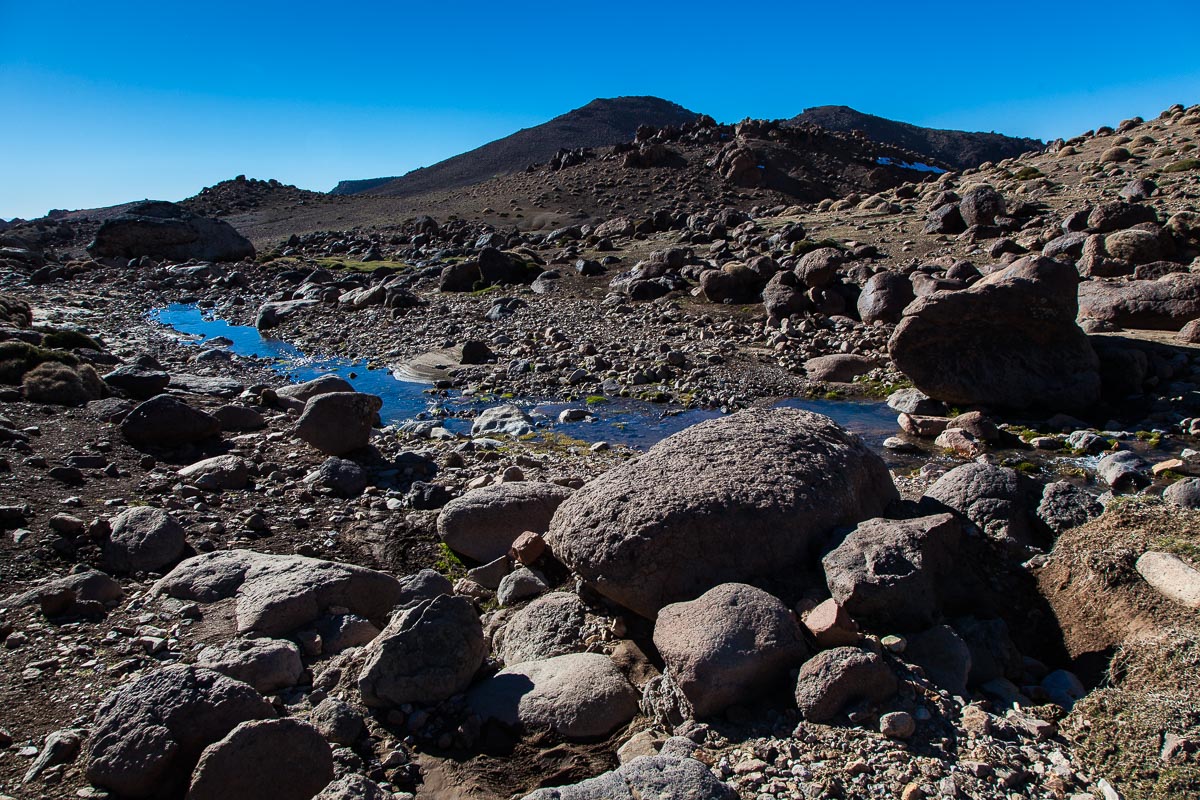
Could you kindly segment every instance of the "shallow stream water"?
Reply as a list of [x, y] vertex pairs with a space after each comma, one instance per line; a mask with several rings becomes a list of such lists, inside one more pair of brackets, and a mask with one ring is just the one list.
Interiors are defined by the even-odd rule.
[[[434, 393], [429, 384], [399, 379], [389, 369], [372, 369], [363, 361], [308, 355], [285, 341], [264, 337], [255, 327], [233, 325], [192, 304], [174, 304], [150, 311], [149, 318], [185, 335], [192, 345], [213, 346], [210, 342], [220, 336], [232, 342], [223, 347], [237, 356], [260, 358], [288, 381], [301, 382], [330, 374], [341, 376], [358, 390], [383, 398], [382, 419], [389, 424], [439, 417], [446, 428], [459, 433], [469, 432], [472, 420], [456, 415], [472, 413], [486, 407], [509, 401], [525, 408], [540, 426], [575, 439], [591, 442], [603, 441], [643, 449], [696, 423], [721, 416], [720, 411], [693, 409], [626, 398], [609, 398], [607, 402], [588, 404], [529, 398], [504, 399]], [[859, 434], [873, 450], [882, 451], [882, 441], [896, 432], [896, 414], [882, 402], [793, 398], [779, 404], [827, 415], [847, 429]], [[580, 422], [556, 423], [561, 410], [586, 407], [594, 416]]]

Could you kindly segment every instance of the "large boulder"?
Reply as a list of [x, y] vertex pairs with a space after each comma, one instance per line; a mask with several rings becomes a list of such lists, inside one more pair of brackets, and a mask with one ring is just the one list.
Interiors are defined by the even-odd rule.
[[439, 596], [415, 604], [398, 612], [379, 636], [364, 649], [364, 661], [357, 683], [364, 703], [370, 707], [395, 707], [410, 703], [434, 704], [445, 700], [467, 688], [483, 662], [487, 648], [479, 618], [470, 602], [462, 597]]
[[863, 522], [823, 559], [826, 580], [833, 599], [857, 621], [882, 632], [924, 628], [939, 616], [942, 605], [942, 583], [954, 569], [961, 533], [960, 524], [952, 514], [945, 513], [911, 520], [874, 519]]
[[250, 478], [250, 466], [246, 460], [239, 456], [231, 454], [227, 454], [209, 458], [192, 464], [179, 470], [177, 474], [186, 481], [202, 489], [213, 491], [246, 489]]
[[300, 439], [321, 452], [333, 456], [341, 456], [366, 446], [382, 405], [382, 399], [376, 395], [354, 392], [335, 392], [316, 396], [306, 402], [304, 411], [295, 426], [294, 433]]
[[1189, 273], [1172, 273], [1155, 280], [1095, 280], [1082, 283], [1079, 288], [1079, 318], [1093, 320], [1131, 329], [1180, 330], [1187, 322], [1200, 317], [1200, 275]]
[[573, 653], [508, 667], [474, 687], [468, 695], [468, 704], [483, 720], [494, 720], [508, 726], [534, 730], [548, 728], [569, 739], [586, 739], [605, 736], [631, 720], [638, 712], [638, 693], [608, 656], [595, 653]]
[[820, 723], [830, 721], [847, 706], [857, 702], [880, 703], [888, 699], [896, 692], [898, 684], [892, 671], [879, 655], [859, 648], [844, 646], [822, 651], [803, 664], [798, 675], [795, 693], [796, 703], [804, 720]]
[[334, 763], [331, 749], [317, 729], [302, 721], [287, 718], [243, 722], [222, 739], [205, 748], [196, 768], [185, 800], [257, 800], [268, 797], [274, 800], [309, 800], [334, 779]]
[[198, 216], [173, 203], [161, 201], [148, 201], [131, 207], [128, 211], [101, 224], [87, 250], [94, 257], [140, 258], [144, 256], [159, 260], [186, 261], [191, 259], [220, 262], [230, 262], [254, 258], [255, 250], [252, 244], [225, 221]]
[[216, 418], [169, 395], [161, 394], [139, 404], [120, 422], [120, 430], [127, 440], [134, 446], [175, 447], [196, 442], [219, 435], [220, 425]]
[[796, 409], [748, 410], [696, 425], [660, 442], [640, 458], [601, 475], [568, 498], [556, 511], [546, 538], [553, 553], [609, 599], [652, 619], [665, 604], [694, 598], [720, 583], [749, 582], [785, 571], [809, 557], [817, 541], [836, 528], [878, 515], [898, 496], [885, 464], [856, 436], [845, 431], [827, 417]]
[[123, 511], [110, 521], [111, 534], [104, 548], [104, 559], [107, 567], [116, 572], [157, 571], [180, 559], [186, 546], [185, 531], [181, 524], [167, 512], [161, 509], [145, 506], [136, 506]]
[[857, 309], [862, 322], [869, 325], [877, 321], [894, 324], [900, 320], [903, 310], [915, 297], [912, 283], [904, 273], [892, 271], [883, 271], [871, 276], [865, 283], [857, 301]]
[[452, 550], [485, 564], [507, 554], [514, 540], [524, 531], [545, 532], [559, 506], [571, 495], [573, 490], [555, 484], [519, 481], [497, 484], [473, 490], [447, 503], [438, 516], [437, 527], [439, 536]]
[[241, 722], [274, 718], [276, 712], [252, 687], [209, 670], [178, 665], [151, 672], [116, 690], [98, 706], [83, 761], [88, 780], [125, 798], [181, 795], [204, 748], [228, 735]]
[[297, 384], [291, 384], [277, 388], [275, 392], [277, 400], [281, 406], [299, 411], [303, 411], [308, 401], [319, 395], [334, 393], [351, 393], [355, 391], [353, 386], [346, 380], [336, 375], [328, 374], [315, 379]]
[[912, 380], [916, 387], [931, 397], [953, 404], [1026, 408], [1077, 409], [1089, 407], [1100, 398], [1099, 360], [1076, 321], [1078, 276], [1072, 266], [1041, 257], [1026, 257], [960, 291], [934, 293], [919, 298], [905, 309], [903, 318], [889, 342], [888, 351], [896, 367]]
[[923, 502], [931, 508], [948, 509], [963, 516], [991, 539], [1002, 542], [1013, 541], [1027, 545], [1033, 541], [1035, 530], [1031, 523], [1039, 500], [1037, 484], [1012, 469], [988, 464], [970, 463], [952, 469], [936, 481], [926, 492]]
[[503, 630], [503, 640], [497, 649], [504, 663], [509, 667], [527, 661], [542, 660], [584, 649], [583, 628], [586, 621], [586, 607], [576, 595], [568, 592], [555, 592], [539, 598], [514, 614]]
[[653, 640], [673, 681], [687, 699], [696, 717], [707, 717], [768, 691], [782, 682], [789, 670], [803, 662], [809, 653], [799, 626], [791, 612], [780, 600], [761, 590], [747, 585], [730, 583], [715, 587], [695, 600], [667, 605], [660, 610], [654, 627]]
[[987, 184], [978, 184], [969, 188], [963, 193], [962, 198], [958, 206], [960, 214], [966, 226], [987, 225], [994, 224], [996, 217], [1004, 214], [1006, 210], [1005, 198], [993, 187]]
[[304, 667], [298, 647], [290, 641], [266, 638], [233, 640], [223, 645], [213, 645], [203, 649], [197, 659], [197, 665], [249, 684], [261, 693], [268, 694], [299, 684], [304, 672]]
[[252, 632], [269, 636], [281, 636], [314, 622], [334, 608], [342, 608], [374, 622], [383, 622], [393, 608], [411, 598], [403, 583], [392, 576], [355, 565], [298, 556], [266, 554], [237, 549], [200, 554], [183, 562], [155, 584], [153, 592], [181, 599], [209, 603], [236, 596], [236, 624], [239, 632]]

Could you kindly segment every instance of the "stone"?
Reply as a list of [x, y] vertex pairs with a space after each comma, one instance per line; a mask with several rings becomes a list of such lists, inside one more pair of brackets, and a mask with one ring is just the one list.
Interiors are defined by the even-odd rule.
[[803, 623], [813, 637], [819, 647], [824, 649], [857, 644], [861, 637], [856, 622], [836, 600], [828, 598], [802, 614]]
[[255, 327], [260, 331], [272, 329], [279, 326], [286, 318], [294, 316], [300, 312], [318, 305], [319, 301], [307, 299], [296, 299], [298, 300], [267, 302], [259, 308], [255, 321]]
[[857, 301], [857, 308], [861, 321], [865, 324], [870, 325], [878, 321], [893, 324], [899, 322], [905, 307], [915, 299], [912, 283], [902, 272], [884, 271], [872, 275], [864, 285]]
[[275, 392], [278, 401], [282, 406], [302, 412], [309, 399], [323, 394], [340, 393], [351, 393], [355, 391], [352, 385], [344, 379], [335, 375], [325, 375], [306, 382], [278, 387]]
[[833, 354], [814, 358], [805, 361], [805, 369], [809, 379], [815, 381], [838, 382], [851, 382], [857, 377], [871, 371], [875, 366], [874, 361], [866, 356], [851, 354]]
[[269, 694], [297, 685], [304, 674], [304, 667], [298, 647], [290, 641], [260, 638], [233, 640], [223, 645], [206, 647], [197, 655], [197, 666], [206, 668], [251, 685], [261, 694]]
[[268, 636], [284, 636], [299, 628], [313, 623], [334, 608], [342, 608], [376, 622], [384, 621], [392, 609], [409, 598], [404, 585], [394, 577], [355, 565], [298, 556], [264, 554], [246, 550], [234, 549], [201, 554], [184, 561], [154, 585], [152, 592], [185, 600], [208, 603], [235, 597], [236, 627], [240, 633], [252, 632]]
[[509, 555], [518, 562], [528, 566], [538, 561], [547, 548], [544, 539], [538, 532], [526, 531], [520, 534], [513, 543]]
[[[609, 599], [650, 619], [667, 603], [691, 599], [724, 582], [750, 582], [791, 568], [810, 556], [819, 539], [838, 527], [877, 515], [898, 496], [885, 465], [856, 435], [849, 434], [826, 417], [796, 409], [778, 408], [740, 412], [693, 426], [658, 443], [633, 463], [625, 463], [592, 480], [558, 507], [545, 538], [553, 553]], [[761, 480], [745, 481], [747, 475], [763, 476]]]
[[1078, 275], [1070, 265], [1033, 255], [1019, 260], [958, 292], [937, 292], [917, 299], [904, 310], [904, 317], [889, 340], [888, 351], [895, 365], [926, 395], [951, 404], [993, 406], [1020, 409], [1042, 407], [1054, 410], [1088, 408], [1100, 398], [1099, 361], [1088, 340], [1075, 321]]
[[946, 413], [946, 407], [944, 403], [932, 399], [916, 388], [904, 388], [891, 393], [886, 400], [886, 404], [891, 408], [901, 413], [915, 416], [938, 417]]
[[957, 696], [967, 696], [968, 679], [971, 671], [971, 653], [968, 646], [953, 628], [947, 625], [938, 625], [909, 637], [904, 656], [906, 660], [921, 667], [931, 682]]
[[143, 571], [157, 571], [177, 561], [183, 554], [186, 544], [185, 532], [181, 524], [164, 510], [145, 506], [135, 506], [122, 512], [110, 521], [111, 533], [104, 547], [105, 564], [114, 571], [125, 573]]
[[453, 550], [479, 562], [486, 563], [507, 555], [516, 540], [526, 531], [541, 532], [546, 531], [555, 512], [574, 490], [554, 484], [520, 481], [493, 485], [473, 490], [447, 503], [437, 518], [437, 527], [440, 538]]
[[286, 718], [243, 722], [222, 739], [208, 746], [199, 759], [185, 800], [251, 800], [267, 797], [283, 800], [309, 800], [334, 779], [334, 761], [330, 747], [316, 728], [299, 720]]
[[314, 708], [310, 718], [311, 723], [321, 734], [326, 739], [334, 744], [351, 745], [366, 731], [364, 716], [349, 703], [334, 697], [327, 697]]
[[827, 584], [834, 601], [845, 609], [850, 616], [870, 629], [882, 632], [927, 627], [940, 614], [944, 592], [942, 586], [955, 571], [961, 536], [961, 526], [953, 515], [945, 513], [911, 520], [872, 519], [861, 523], [821, 560]]
[[204, 261], [231, 262], [254, 258], [255, 250], [252, 244], [227, 222], [197, 215], [174, 203], [162, 201], [147, 201], [133, 205], [124, 213], [103, 222], [97, 230], [93, 241], [87, 245], [87, 252], [95, 258], [114, 257], [128, 259], [144, 257], [182, 262], [194, 259]]
[[47, 735], [37, 756], [30, 764], [22, 778], [22, 783], [28, 784], [36, 780], [52, 767], [71, 763], [79, 753], [85, 732], [79, 730], [63, 729], [54, 731]]
[[507, 667], [527, 661], [542, 660], [584, 649], [583, 628], [586, 621], [586, 607], [576, 595], [566, 592], [554, 592], [538, 598], [513, 614], [504, 628], [502, 643], [495, 649]]
[[1140, 556], [1135, 565], [1138, 572], [1148, 584], [1165, 597], [1185, 607], [1195, 610], [1200, 610], [1200, 572], [1177, 556], [1169, 553], [1154, 551], [1148, 551]]
[[1122, 328], [1179, 331], [1187, 322], [1200, 317], [1200, 275], [1189, 273], [1172, 273], [1154, 280], [1127, 280], [1117, 281], [1095, 280], [1084, 282], [1079, 287], [1079, 318], [1108, 324]]
[[517, 406], [509, 404], [485, 409], [475, 419], [472, 425], [471, 435], [475, 437], [480, 436], [508, 436], [516, 438], [534, 433], [532, 418]]
[[736, 800], [737, 794], [727, 785], [719, 781], [705, 764], [695, 759], [659, 755], [635, 758], [617, 769], [573, 785], [541, 789], [527, 795], [521, 800]]
[[429, 600], [423, 600], [396, 613], [380, 635], [363, 649], [364, 661], [356, 682], [364, 703], [369, 707], [396, 707], [409, 703], [435, 704], [465, 690], [482, 664], [487, 648], [479, 618], [468, 600], [460, 597], [439, 596]]
[[209, 670], [175, 664], [146, 674], [110, 693], [97, 708], [83, 761], [86, 778], [93, 784], [125, 797], [140, 798], [184, 793], [193, 768], [207, 746], [219, 740], [244, 721], [274, 718], [273, 709], [252, 687]]
[[226, 404], [213, 411], [212, 416], [216, 418], [222, 432], [248, 432], [262, 430], [267, 424], [262, 414], [257, 410], [251, 407], [233, 404]]
[[1163, 493], [1163, 500], [1172, 505], [1192, 509], [1200, 509], [1200, 478], [1188, 478], [1176, 482], [1168, 486]]
[[144, 367], [137, 364], [130, 364], [121, 366], [103, 376], [104, 382], [127, 396], [140, 400], [146, 400], [165, 391], [170, 381], [170, 376], [162, 370]]
[[1136, 488], [1148, 484], [1150, 480], [1149, 474], [1150, 464], [1133, 451], [1122, 450], [1106, 455], [1097, 462], [1095, 469], [1098, 477], [1115, 490]]
[[395, 796], [391, 791], [386, 791], [374, 782], [358, 774], [350, 774], [332, 782], [313, 798], [313, 800], [395, 800]]
[[614, 664], [606, 655], [594, 653], [573, 653], [542, 660], [525, 662], [505, 669], [475, 686], [468, 695], [468, 706], [484, 720], [494, 720], [508, 726], [528, 730], [549, 729], [568, 739], [586, 739], [605, 736], [631, 720], [638, 712], [638, 693]]
[[801, 666], [795, 689], [796, 702], [802, 716], [807, 721], [821, 723], [831, 720], [852, 703], [865, 702], [875, 704], [883, 702], [896, 693], [898, 683], [891, 670], [878, 654], [852, 647], [838, 647], [818, 653]]
[[970, 668], [967, 680], [968, 686], [979, 687], [999, 679], [1021, 680], [1024, 670], [1023, 658], [1010, 637], [1007, 624], [1000, 618], [982, 619], [971, 617], [960, 617], [952, 620], [952, 627], [966, 645], [970, 653]]
[[119, 426], [124, 436], [132, 445], [171, 448], [204, 440], [220, 435], [220, 426], [215, 418], [169, 395], [161, 394], [142, 402], [126, 415]]
[[178, 475], [190, 484], [209, 491], [238, 490], [248, 487], [249, 482], [249, 464], [242, 457], [234, 455], [221, 455], [194, 463], [178, 471]]
[[1056, 534], [1081, 525], [1099, 516], [1103, 511], [1103, 507], [1097, 499], [1081, 488], [1066, 481], [1055, 481], [1045, 486], [1037, 511], [1038, 518]]
[[916, 723], [911, 714], [901, 711], [880, 715], [879, 726], [880, 733], [889, 738], [898, 739], [909, 739], [916, 730]]
[[511, 605], [522, 600], [542, 594], [548, 590], [548, 585], [540, 574], [522, 565], [513, 570], [502, 579], [497, 590], [497, 601], [502, 607]]
[[1029, 520], [1036, 501], [1037, 485], [1012, 469], [986, 464], [971, 463], [959, 466], [944, 474], [926, 491], [922, 503], [939, 510], [951, 510], [961, 515], [991, 539], [1002, 542], [1009, 540], [1027, 544], [1034, 540], [1034, 530]]
[[358, 497], [367, 487], [369, 480], [367, 471], [354, 461], [333, 456], [322, 463], [319, 468], [305, 477], [306, 482], [316, 487], [330, 490], [336, 497], [349, 498]]
[[367, 446], [383, 400], [378, 396], [355, 392], [335, 392], [316, 396], [306, 402], [305, 408], [293, 431], [295, 436], [321, 452], [333, 456], [341, 456]]
[[987, 184], [978, 184], [968, 188], [963, 194], [959, 206], [959, 211], [966, 226], [985, 225], [993, 225], [997, 216], [1005, 215], [1006, 204], [1003, 196], [993, 187]]
[[695, 716], [701, 718], [719, 713], [731, 705], [745, 702], [781, 684], [789, 671], [804, 661], [809, 653], [800, 629], [790, 610], [778, 599], [752, 586], [731, 583], [716, 586], [695, 600], [670, 604], [660, 609], [654, 628], [653, 640], [673, 680], [687, 699]]

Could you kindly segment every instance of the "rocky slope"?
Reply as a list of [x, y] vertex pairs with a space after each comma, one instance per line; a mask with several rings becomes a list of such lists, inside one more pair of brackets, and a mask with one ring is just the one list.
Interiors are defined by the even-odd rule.
[[699, 115], [673, 103], [654, 97], [619, 97], [598, 99], [535, 127], [524, 129], [470, 151], [398, 177], [342, 181], [331, 191], [334, 195], [367, 193], [390, 196], [406, 196], [473, 185], [499, 175], [517, 172], [532, 164], [549, 161], [558, 151], [609, 146], [631, 139], [639, 126], [658, 127], [693, 122]]
[[807, 109], [789, 121], [794, 124], [811, 124], [840, 132], [861, 131], [875, 141], [908, 149], [920, 153], [927, 163], [957, 170], [969, 169], [989, 161], [998, 161], [1042, 149], [1045, 143], [1035, 139], [1012, 137], [997, 133], [971, 132], [926, 128], [859, 112], [846, 106], [820, 106]]
[[[912, 154], [817, 128], [701, 122], [642, 132], [625, 145], [427, 201], [452, 213], [370, 218], [366, 199], [328, 198], [317, 207], [283, 187], [223, 183], [188, 213], [218, 213], [258, 245], [253, 259], [222, 263], [159, 253], [163, 229], [129, 228], [121, 256], [85, 251], [101, 224], [81, 217], [39, 220], [0, 233], [0, 688], [0, 794], [14, 796], [621, 798], [1176, 798], [1200, 792], [1199, 648], [1200, 364], [1199, 107], [1178, 106], [968, 171], [932, 176], [877, 162]], [[346, 356], [351, 381], [388, 367], [429, 381], [419, 419], [377, 419], [384, 401], [331, 374], [300, 384], [287, 376], [312, 364], [279, 348], [279, 339], [314, 357]], [[263, 358], [245, 355], [252, 330], [200, 341], [149, 320], [147, 312], [177, 301], [278, 338]], [[602, 441], [586, 426], [650, 409], [665, 417], [710, 416], [646, 451]], [[869, 444], [803, 404], [886, 397], [896, 425]]]

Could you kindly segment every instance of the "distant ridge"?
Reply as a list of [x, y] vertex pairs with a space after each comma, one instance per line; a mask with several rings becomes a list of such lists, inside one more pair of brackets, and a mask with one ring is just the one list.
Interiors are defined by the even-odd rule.
[[1042, 150], [1046, 144], [1038, 139], [1018, 138], [995, 133], [971, 132], [926, 128], [863, 113], [846, 106], [829, 105], [810, 108], [788, 121], [793, 124], [810, 123], [835, 131], [847, 132], [858, 129], [875, 141], [900, 147], [922, 154], [932, 161], [960, 170], [976, 167], [987, 161], [997, 161], [1033, 150]]
[[686, 124], [701, 116], [674, 103], [656, 97], [635, 96], [595, 100], [537, 126], [520, 131], [430, 166], [411, 171], [404, 176], [340, 181], [331, 194], [362, 194], [404, 196], [473, 185], [499, 175], [515, 173], [534, 163], [547, 162], [560, 148], [601, 147], [631, 141], [639, 125], [658, 127]]

